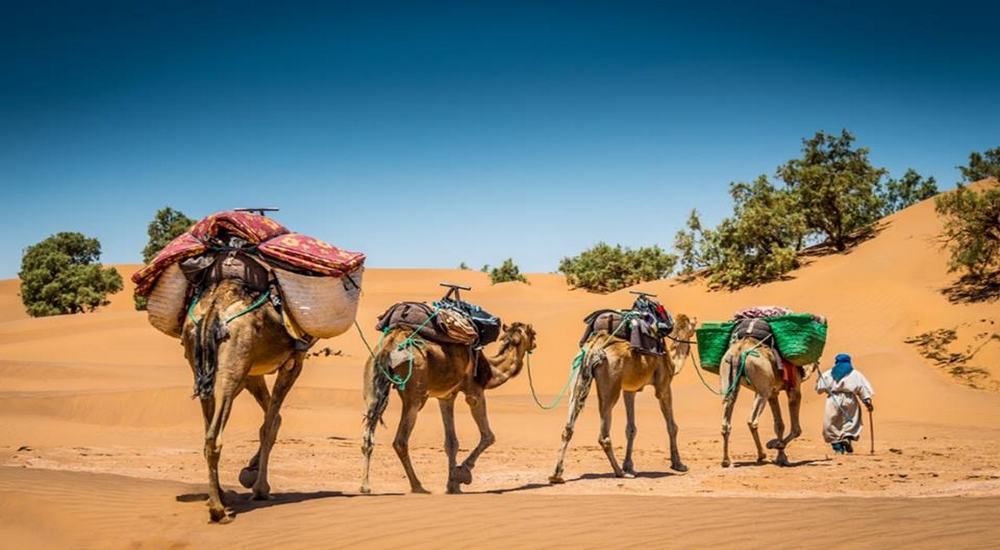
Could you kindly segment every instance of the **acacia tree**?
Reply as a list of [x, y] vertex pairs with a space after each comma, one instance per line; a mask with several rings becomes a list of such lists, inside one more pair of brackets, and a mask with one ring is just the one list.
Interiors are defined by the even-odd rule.
[[558, 271], [565, 274], [570, 285], [596, 292], [610, 292], [643, 282], [665, 278], [672, 272], [677, 260], [677, 256], [664, 252], [659, 246], [645, 247], [634, 250], [617, 245], [613, 247], [601, 242], [594, 247], [574, 257], [561, 259]]
[[709, 277], [711, 282], [726, 288], [733, 288], [773, 280], [798, 266], [797, 253], [801, 248], [806, 232], [805, 215], [798, 209], [795, 195], [789, 190], [776, 188], [762, 174], [752, 183], [731, 183], [730, 193], [734, 201], [734, 217], [724, 219], [716, 230], [713, 245], [717, 250], [718, 258]]
[[686, 225], [686, 230], [680, 230], [675, 234], [674, 247], [680, 254], [678, 261], [680, 265], [679, 274], [683, 276], [690, 276], [696, 272], [710, 267], [718, 263], [719, 258], [718, 251], [715, 241], [715, 232], [710, 229], [704, 229], [697, 210], [693, 209], [690, 213]]
[[[170, 207], [164, 207], [155, 214], [154, 218], [147, 227], [148, 242], [142, 252], [142, 258], [145, 263], [151, 262], [161, 250], [177, 237], [187, 231], [196, 222], [179, 211], [174, 210]], [[134, 296], [135, 309], [141, 311], [146, 310], [148, 299], [144, 296]]]
[[922, 176], [910, 167], [900, 179], [889, 179], [881, 190], [880, 195], [883, 203], [882, 210], [882, 216], [887, 216], [919, 202], [937, 195], [939, 191], [934, 178], [930, 177], [925, 180]]
[[61, 232], [27, 248], [21, 263], [21, 269], [18, 275], [21, 281], [21, 298], [28, 314], [35, 317], [92, 311], [98, 307], [109, 303], [107, 296], [124, 288], [122, 277], [114, 268], [103, 268], [98, 261], [101, 251], [100, 241], [75, 232]]
[[960, 171], [965, 182], [975, 182], [983, 179], [994, 178], [1000, 180], [1000, 146], [987, 150], [983, 153], [976, 152], [972, 152], [969, 157], [969, 164], [966, 166], [957, 166]]
[[974, 280], [984, 281], [1000, 279], [1000, 188], [995, 184], [978, 192], [967, 188], [962, 184], [983, 179], [1000, 177], [1000, 147], [986, 151], [985, 155], [975, 152], [970, 155], [968, 167], [959, 167], [964, 179], [953, 192], [940, 195], [935, 199], [936, 212], [944, 218], [943, 235], [945, 246], [950, 249], [949, 271], [964, 271]]
[[149, 224], [147, 230], [149, 240], [142, 252], [143, 262], [148, 263], [166, 246], [174, 239], [188, 230], [196, 222], [179, 211], [174, 210], [170, 207], [165, 207], [156, 213], [153, 220]]
[[881, 218], [882, 202], [877, 193], [881, 178], [887, 173], [885, 169], [872, 166], [868, 159], [868, 148], [853, 148], [855, 137], [845, 129], [839, 137], [820, 131], [811, 139], [805, 139], [802, 158], [792, 160], [777, 169], [777, 175], [795, 195], [799, 211], [804, 217], [807, 230], [824, 236], [827, 243], [839, 251], [845, 251], [852, 236], [858, 232], [870, 229]]

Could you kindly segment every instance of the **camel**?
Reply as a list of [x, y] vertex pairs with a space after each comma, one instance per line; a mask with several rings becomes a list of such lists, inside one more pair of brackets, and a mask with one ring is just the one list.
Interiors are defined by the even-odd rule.
[[[666, 423], [670, 443], [671, 469], [681, 472], [688, 470], [681, 460], [677, 444], [678, 427], [675, 421], [672, 405], [671, 382], [687, 357], [697, 321], [682, 314], [677, 317], [673, 332], [676, 343], [667, 355], [642, 354], [632, 349], [628, 341], [609, 335], [607, 331], [600, 330], [591, 335], [583, 345], [584, 355], [571, 394], [568, 420], [562, 435], [562, 445], [553, 474], [549, 478], [549, 482], [555, 484], [564, 483], [563, 466], [567, 448], [574, 432], [574, 426], [588, 396], [592, 380], [596, 381], [600, 418], [599, 444], [606, 454], [616, 477], [634, 478], [636, 474], [632, 458], [634, 438], [637, 432], [634, 409], [636, 392], [640, 391], [647, 385], [652, 385]], [[612, 410], [623, 394], [626, 413], [626, 452], [624, 461], [620, 467], [614, 455], [610, 435]]]
[[[252, 500], [270, 499], [270, 487], [267, 480], [269, 456], [281, 423], [279, 411], [286, 396], [301, 372], [305, 351], [296, 347], [296, 341], [286, 331], [280, 315], [267, 299], [267, 295], [249, 289], [239, 279], [223, 279], [204, 291], [189, 313], [182, 326], [182, 341], [186, 356], [195, 376], [195, 395], [200, 399], [205, 425], [204, 455], [207, 462], [209, 478], [208, 506], [211, 522], [229, 523], [234, 514], [227, 506], [219, 482], [218, 468], [222, 447], [222, 435], [236, 397], [246, 388], [264, 411], [264, 419], [259, 432], [259, 449], [238, 476], [242, 485], [252, 489]], [[269, 393], [264, 376], [278, 372], [272, 389]]]
[[[369, 470], [374, 444], [374, 432], [388, 404], [391, 385], [397, 383], [397, 392], [402, 402], [402, 409], [393, 446], [404, 468], [413, 493], [428, 493], [419, 480], [411, 463], [408, 442], [419, 412], [431, 396], [438, 399], [445, 432], [444, 448], [449, 462], [447, 494], [461, 493], [460, 484], [471, 484], [473, 466], [483, 451], [495, 442], [495, 436], [489, 425], [484, 391], [501, 385], [521, 372], [525, 355], [535, 349], [535, 332], [530, 324], [516, 322], [509, 326], [503, 325], [496, 354], [489, 357], [480, 349], [473, 349], [470, 345], [437, 343], [417, 338], [412, 329], [400, 326], [390, 329], [384, 336], [380, 351], [367, 361], [364, 378], [364, 392], [367, 409], [362, 449], [365, 461], [361, 493], [370, 494]], [[457, 464], [458, 441], [454, 423], [454, 404], [458, 393], [463, 393], [480, 433], [479, 443], [461, 464]], [[390, 371], [396, 382], [389, 380]]]
[[[776, 464], [784, 466], [790, 465], [785, 450], [789, 442], [802, 434], [799, 419], [801, 399], [801, 383], [810, 377], [819, 366], [816, 362], [800, 371], [796, 368], [793, 383], [786, 383], [779, 368], [779, 359], [768, 343], [748, 335], [732, 343], [721, 361], [720, 370], [720, 382], [724, 405], [724, 415], [722, 424], [723, 450], [722, 467], [729, 467], [731, 463], [729, 452], [729, 441], [733, 409], [741, 386], [747, 384], [754, 390], [756, 396], [748, 424], [756, 446], [758, 463], [763, 463], [766, 457], [758, 431], [758, 422], [766, 401], [770, 407], [774, 421], [775, 438], [767, 443], [767, 449], [777, 449]], [[781, 391], [786, 391], [791, 428], [788, 434], [784, 435], [785, 425], [782, 418], [778, 397]]]

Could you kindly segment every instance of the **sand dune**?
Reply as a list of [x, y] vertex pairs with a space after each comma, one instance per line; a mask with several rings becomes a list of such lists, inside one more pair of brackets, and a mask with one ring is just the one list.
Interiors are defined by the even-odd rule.
[[[235, 479], [241, 465], [255, 450], [260, 411], [250, 397], [240, 397], [226, 433], [221, 471], [224, 486], [235, 493], [236, 521], [226, 526], [207, 525], [201, 417], [179, 341], [158, 333], [132, 305], [131, 286], [96, 313], [35, 319], [23, 313], [16, 280], [0, 281], [0, 450], [0, 534], [9, 546], [107, 548], [209, 547], [221, 544], [239, 547], [636, 547], [991, 547], [1000, 533], [994, 517], [1000, 501], [1000, 312], [995, 302], [953, 303], [944, 292], [956, 278], [946, 270], [946, 254], [934, 241], [941, 228], [930, 200], [888, 217], [878, 235], [846, 254], [813, 257], [787, 280], [731, 292], [708, 291], [703, 284], [662, 280], [602, 296], [568, 288], [560, 274], [527, 274], [530, 283], [491, 284], [484, 272], [452, 270], [368, 269], [355, 330], [315, 345], [334, 353], [311, 356], [284, 409], [282, 430], [271, 460], [272, 501], [252, 503]], [[808, 390], [802, 409], [804, 435], [789, 446], [792, 468], [756, 464], [746, 424], [751, 398], [743, 394], [734, 417], [733, 468], [721, 469], [719, 379], [688, 362], [673, 383], [685, 475], [671, 472], [665, 425], [650, 390], [637, 397], [636, 479], [615, 479], [597, 442], [596, 397], [585, 408], [566, 459], [566, 485], [548, 485], [566, 415], [565, 387], [587, 314], [598, 308], [627, 308], [636, 289], [655, 293], [670, 310], [704, 320], [724, 320], [744, 306], [775, 304], [827, 316], [830, 330], [824, 365], [838, 352], [849, 352], [877, 389], [874, 454], [865, 439], [854, 456], [833, 456], [820, 437], [822, 399]], [[442, 280], [473, 287], [463, 296], [508, 321], [532, 322], [539, 337], [527, 371], [489, 394], [490, 421], [499, 440], [479, 460], [466, 495], [445, 495], [446, 467], [440, 418], [433, 402], [422, 413], [411, 442], [415, 467], [433, 496], [412, 495], [390, 442], [399, 410], [394, 398], [377, 437], [372, 476], [374, 496], [360, 496], [361, 376], [368, 348], [377, 342], [376, 316], [401, 300], [433, 301], [443, 294]], [[955, 331], [943, 352], [969, 354], [958, 376], [924, 356], [910, 339], [936, 331]], [[464, 454], [479, 435], [461, 404], [458, 429]], [[625, 417], [618, 406], [612, 436], [621, 457]], [[850, 530], [833, 532], [828, 526], [847, 516], [853, 521]], [[140, 265], [116, 266], [126, 279]], [[761, 427], [769, 435], [768, 413]]]

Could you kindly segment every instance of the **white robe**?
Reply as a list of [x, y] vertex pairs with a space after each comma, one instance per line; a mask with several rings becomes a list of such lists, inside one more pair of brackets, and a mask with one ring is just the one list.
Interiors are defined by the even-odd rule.
[[862, 420], [862, 401], [871, 398], [874, 394], [871, 384], [859, 370], [854, 369], [839, 381], [835, 381], [832, 376], [832, 369], [825, 372], [817, 379], [815, 388], [818, 393], [826, 393], [828, 397], [826, 401], [823, 434], [824, 440], [828, 443], [840, 442], [849, 439], [855, 440], [859, 439], [863, 429]]

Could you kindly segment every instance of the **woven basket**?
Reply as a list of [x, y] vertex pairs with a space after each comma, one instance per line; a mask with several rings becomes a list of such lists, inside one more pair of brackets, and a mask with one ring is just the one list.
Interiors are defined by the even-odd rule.
[[696, 336], [699, 359], [703, 370], [715, 373], [719, 373], [719, 366], [730, 344], [730, 338], [734, 325], [732, 321], [725, 322], [706, 322], [696, 329]]
[[277, 268], [273, 268], [281, 289], [284, 304], [289, 314], [298, 326], [309, 335], [319, 338], [328, 338], [340, 335], [347, 331], [355, 321], [358, 305], [363, 274], [363, 268], [359, 268], [348, 275], [340, 277], [303, 275]]
[[176, 262], [165, 269], [158, 278], [148, 296], [147, 309], [149, 322], [156, 328], [169, 336], [180, 338], [187, 292], [189, 283]]
[[770, 325], [779, 351], [786, 360], [798, 366], [805, 366], [815, 362], [821, 357], [825, 344], [827, 333], [827, 325], [819, 321], [811, 314], [791, 314], [771, 317], [766, 319]]

